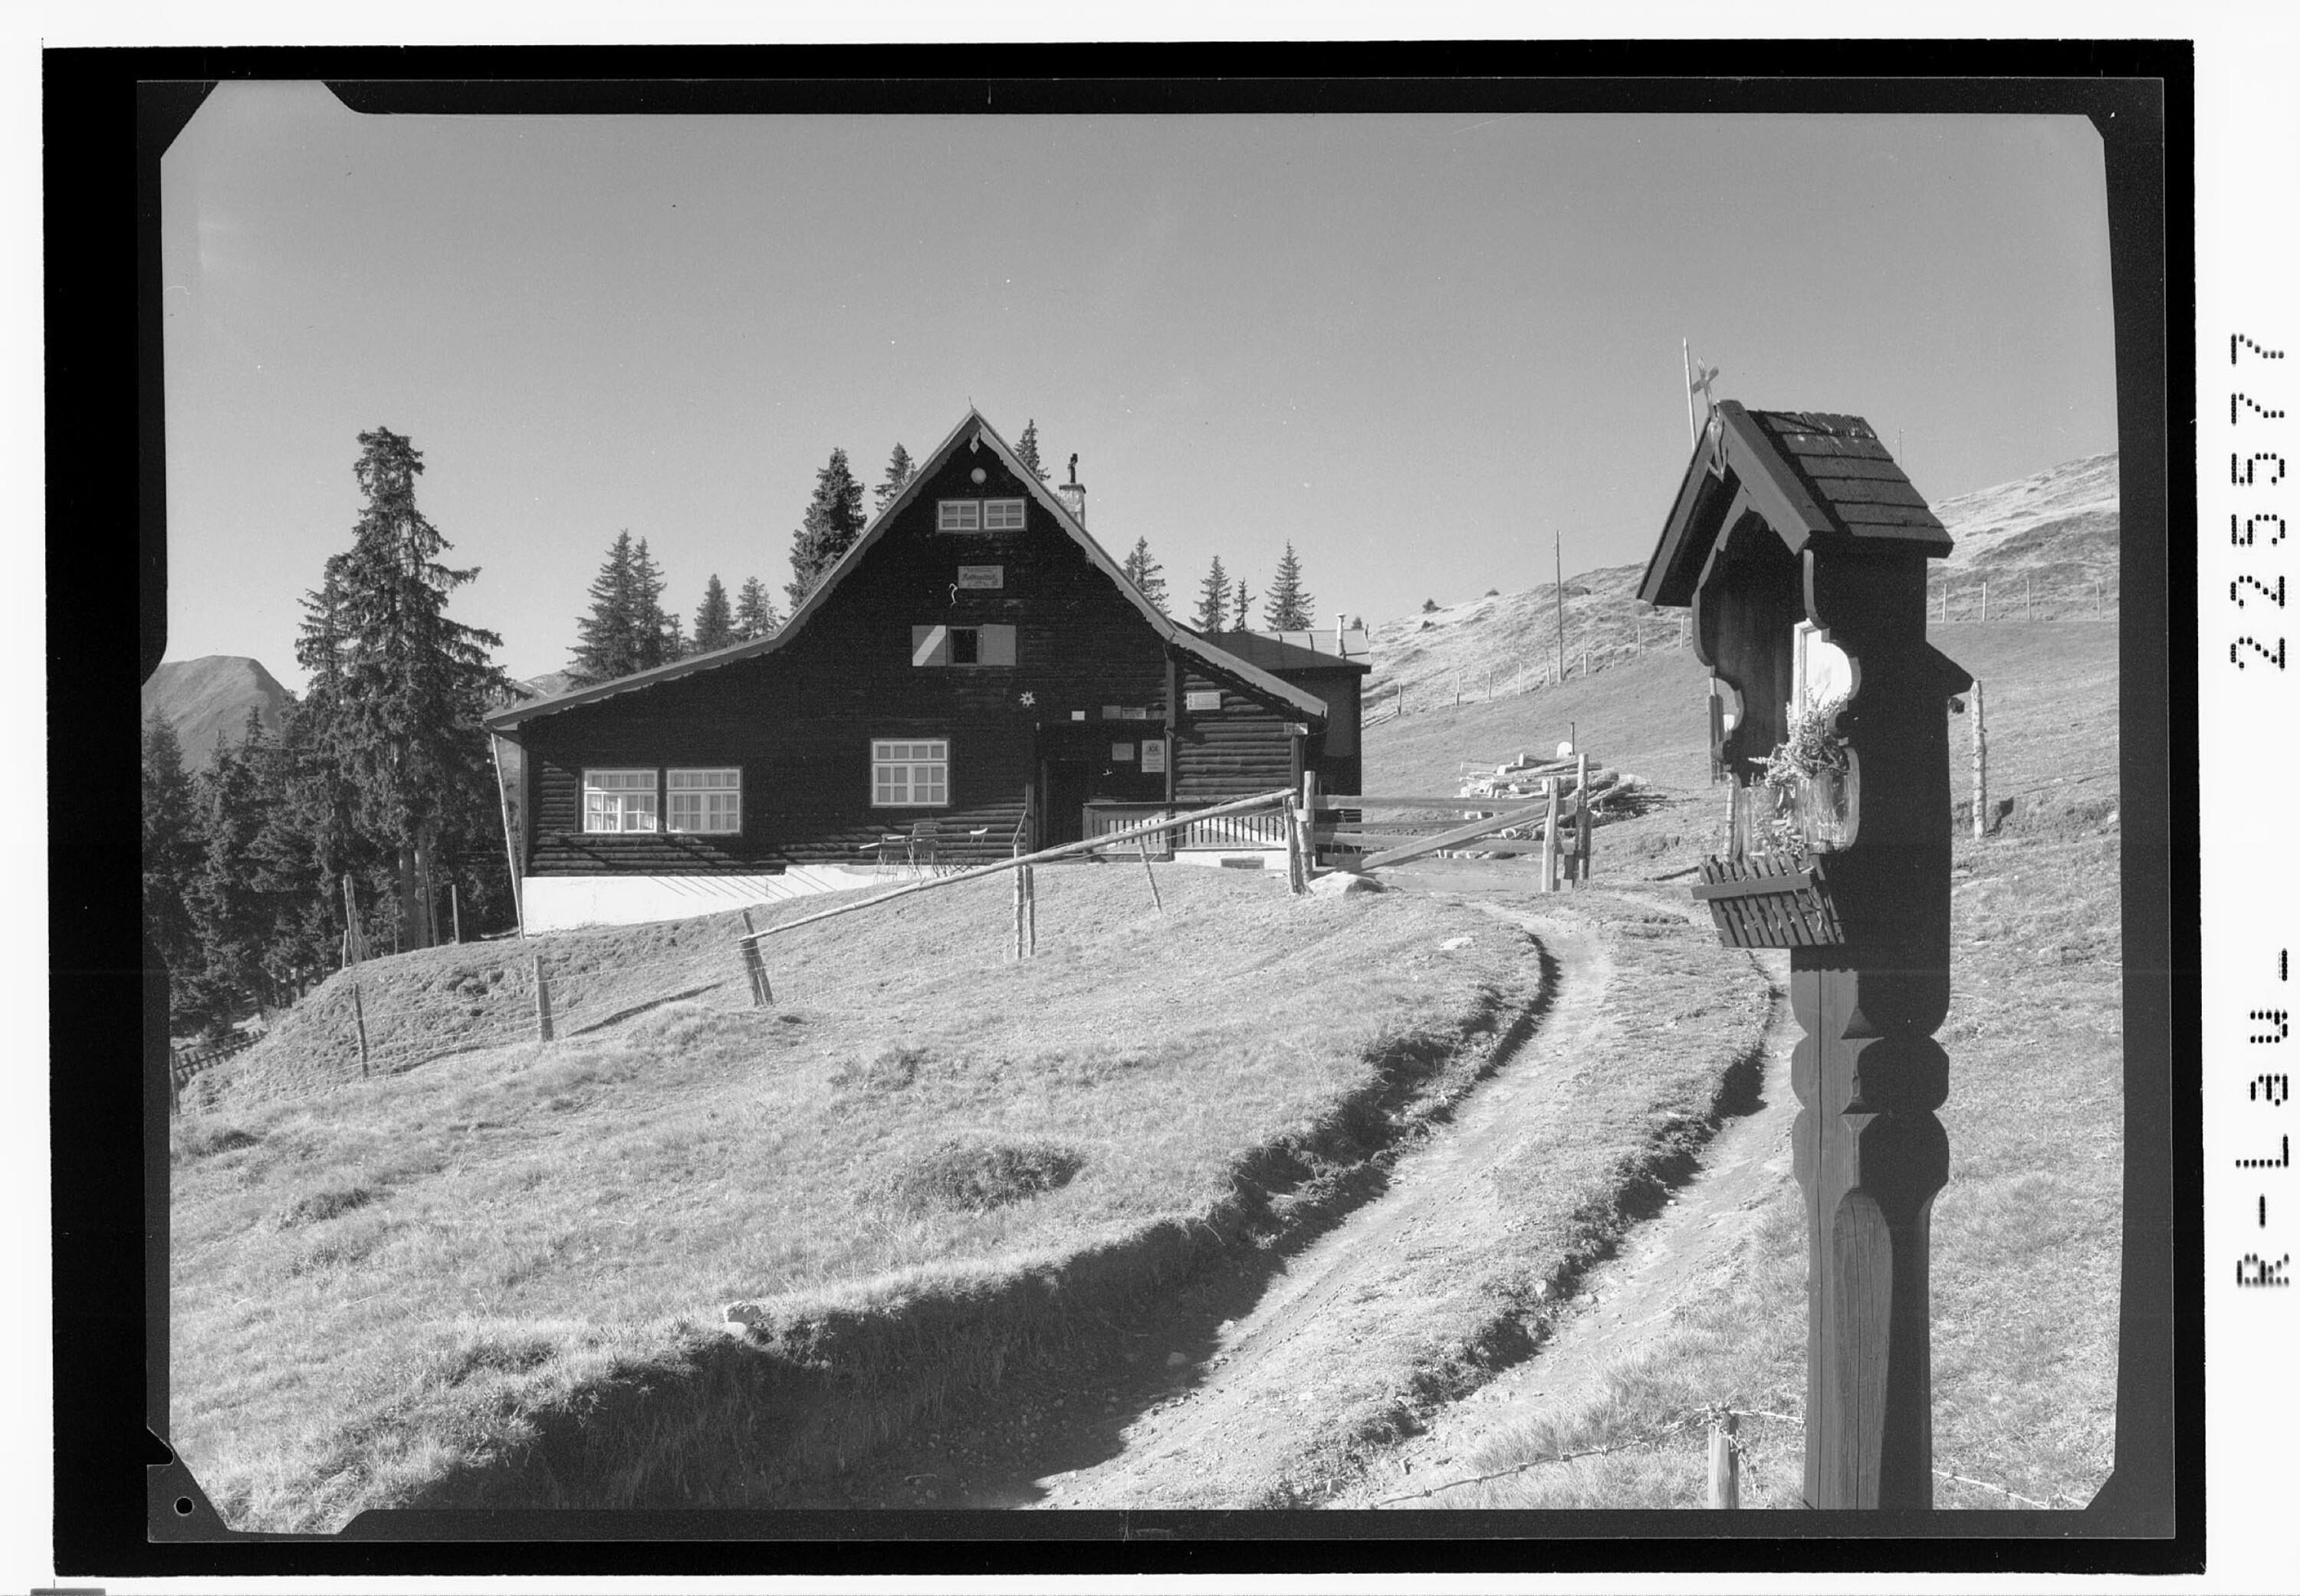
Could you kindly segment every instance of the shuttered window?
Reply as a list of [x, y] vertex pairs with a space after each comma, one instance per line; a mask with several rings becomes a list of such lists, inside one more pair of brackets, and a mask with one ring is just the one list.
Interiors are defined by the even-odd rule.
[[654, 769], [587, 769], [583, 772], [584, 829], [586, 833], [652, 832], [657, 829], [657, 773]]
[[872, 807], [947, 806], [948, 801], [948, 744], [946, 739], [905, 740], [872, 740]]
[[672, 769], [666, 772], [667, 829], [671, 832], [728, 835], [740, 832], [741, 775], [739, 769]]
[[912, 661], [914, 667], [981, 666], [1012, 666], [1015, 664], [1016, 628], [1010, 625], [987, 625], [976, 627], [917, 626], [912, 628]]
[[1022, 530], [1025, 526], [1025, 501], [1020, 498], [986, 500], [983, 503], [983, 529], [989, 532]]

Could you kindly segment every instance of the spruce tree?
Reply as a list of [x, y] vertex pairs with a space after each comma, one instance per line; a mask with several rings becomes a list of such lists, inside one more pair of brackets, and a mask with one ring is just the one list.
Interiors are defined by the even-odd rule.
[[1125, 559], [1122, 568], [1125, 575], [1162, 614], [1167, 613], [1167, 586], [1162, 577], [1162, 568], [1151, 554], [1146, 537], [1138, 537], [1137, 544]]
[[899, 440], [894, 446], [883, 481], [874, 488], [873, 514], [882, 513], [908, 484], [916, 470], [915, 463]]
[[756, 576], [746, 578], [738, 595], [734, 614], [734, 637], [736, 641], [746, 642], [772, 636], [779, 625], [779, 618], [762, 582]]
[[1026, 426], [1015, 447], [1015, 454], [1021, 463], [1030, 470], [1038, 480], [1045, 481], [1049, 474], [1041, 462], [1035, 419], [1026, 420]]
[[1250, 623], [1252, 595], [1241, 576], [1236, 583], [1230, 613], [1229, 628], [1235, 630], [1246, 630]]
[[421, 456], [406, 436], [379, 428], [358, 436], [363, 452], [354, 471], [366, 501], [350, 548], [329, 561], [335, 613], [320, 629], [334, 633], [338, 659], [328, 713], [329, 752], [351, 794], [353, 825], [362, 838], [389, 857], [404, 948], [429, 946], [432, 915], [422, 888], [427, 865], [436, 887], [461, 858], [484, 869], [486, 853], [476, 844], [497, 825], [492, 770], [479, 717], [510, 686], [489, 653], [502, 644], [497, 635], [452, 620], [445, 614], [450, 595], [479, 573], [442, 565], [437, 556], [451, 545], [416, 505], [415, 479], [424, 470]]
[[1286, 544], [1264, 611], [1265, 624], [1274, 630], [1305, 629], [1313, 626], [1314, 602], [1302, 587], [1300, 562], [1289, 540]]
[[631, 569], [633, 658], [635, 669], [648, 669], [677, 660], [684, 640], [677, 619], [664, 611], [661, 602], [665, 585], [662, 571], [651, 556], [646, 539], [641, 538], [632, 552]]
[[588, 592], [592, 603], [590, 613], [578, 621], [579, 642], [571, 657], [569, 674], [572, 686], [587, 686], [619, 677], [639, 669], [633, 542], [627, 528], [619, 533]]
[[862, 486], [853, 478], [844, 448], [834, 448], [827, 465], [819, 471], [817, 484], [798, 530], [793, 536], [790, 558], [795, 578], [785, 589], [795, 610], [803, 603], [831, 566], [854, 543], [863, 528]]
[[262, 797], [248, 744], [234, 749], [220, 730], [212, 760], [192, 782], [202, 849], [190, 882], [188, 902], [201, 955], [187, 983], [212, 1028], [221, 1028], [246, 1008], [268, 1003], [271, 996], [262, 977], [262, 954], [269, 929], [265, 907], [254, 883], [252, 848], [263, 819]]
[[1229, 587], [1229, 578], [1218, 555], [1213, 558], [1208, 573], [1202, 580], [1198, 606], [1192, 623], [1197, 630], [1207, 632], [1222, 630]]
[[192, 785], [184, 769], [179, 742], [171, 724], [154, 709], [145, 723], [141, 749], [142, 822], [142, 904], [146, 933], [174, 974], [180, 979], [198, 963], [198, 943], [188, 902], [188, 891], [204, 851], [194, 804]]
[[694, 619], [693, 647], [698, 653], [724, 647], [737, 641], [732, 613], [728, 596], [716, 572], [709, 575], [704, 596]]

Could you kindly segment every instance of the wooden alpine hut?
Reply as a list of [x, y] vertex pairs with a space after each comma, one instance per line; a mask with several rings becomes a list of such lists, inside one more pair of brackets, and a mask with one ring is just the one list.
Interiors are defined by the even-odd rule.
[[[1085, 530], [1082, 486], [1048, 487], [971, 409], [773, 636], [496, 711], [488, 718], [502, 778], [506, 836], [528, 931], [672, 918], [856, 884], [856, 870], [973, 864], [1285, 786], [1314, 770], [1327, 790], [1355, 791], [1360, 777], [1358, 684], [1367, 667], [1282, 642], [1207, 637], [1159, 612]], [[1277, 817], [1256, 816], [1180, 835], [1177, 855], [1203, 861], [1284, 853]]]

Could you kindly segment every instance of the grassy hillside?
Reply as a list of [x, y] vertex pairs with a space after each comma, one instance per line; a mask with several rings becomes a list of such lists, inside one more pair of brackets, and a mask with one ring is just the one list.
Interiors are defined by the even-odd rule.
[[162, 661], [142, 688], [139, 715], [147, 719], [155, 709], [176, 732], [188, 770], [204, 768], [211, 759], [219, 732], [235, 747], [241, 739], [247, 711], [255, 708], [267, 729], [277, 734], [288, 702], [288, 693], [256, 660], [236, 656], [207, 656], [189, 661]]
[[[1365, 782], [1370, 792], [1451, 792], [1464, 766], [1490, 768], [1520, 751], [1546, 752], [1571, 734], [1593, 758], [1637, 774], [1676, 800], [1668, 815], [1627, 825], [1679, 830], [1714, 819], [1721, 829], [1721, 806], [1709, 801], [1705, 671], [1688, 650], [1665, 650], [1618, 663], [1605, 671], [1545, 691], [1407, 715], [1369, 728], [1365, 742]], [[2114, 799], [2117, 757], [2118, 645], [2115, 623], [2080, 621], [1959, 623], [1929, 628], [1931, 642], [1984, 683], [1990, 795], [2034, 805], [2059, 796]], [[1961, 804], [1968, 794], [1968, 721], [1951, 719], [1951, 790]]]
[[[1929, 628], [1930, 640], [1986, 685], [1989, 796], [2014, 803], [1999, 827], [1978, 842], [1960, 822], [1955, 845], [1952, 1011], [1938, 1036], [1950, 1055], [1951, 1180], [1932, 1210], [1936, 1459], [1942, 1507], [2081, 1506], [2104, 1479], [2112, 1454], [2122, 1126], [2118, 635], [2112, 603], [2108, 620], [1952, 622]], [[1438, 1492], [1414, 1505], [1454, 1508], [1699, 1506], [1704, 1478], [1698, 1409], [1712, 1401], [1789, 1417], [1744, 1418], [1746, 1506], [1796, 1506], [1801, 1479], [1806, 1247], [1801, 1196], [1788, 1179], [1658, 1339], [1623, 1348], [1600, 1401], [1523, 1427], [1448, 1470], [1464, 1477], [1515, 1469], [1496, 1481]], [[1598, 833], [1595, 884], [1679, 878], [1722, 841], [1723, 812], [1707, 774], [1705, 674], [1688, 650], [1614, 653], [1590, 677], [1519, 696], [1414, 712], [1370, 727], [1364, 752], [1368, 790], [1422, 791], [1521, 751], [1549, 749], [1573, 729], [1591, 756], [1641, 775], [1668, 800], [1660, 810]], [[2038, 527], [2067, 553], [2114, 536], [2112, 495], [2101, 522], [2100, 483], [2113, 482], [2112, 456], [1951, 506], [1995, 533], [1974, 540], [1979, 569], [2048, 569]], [[1521, 608], [1487, 599], [1485, 618], [1465, 613], [1434, 629], [1426, 648], [1471, 661], [1502, 649], [1504, 625], [1525, 626]], [[1951, 719], [1951, 794], [1967, 802], [1970, 721]], [[1623, 603], [1603, 581], [1587, 578], [1593, 609]]]
[[[1159, 916], [1134, 866], [1041, 869], [1038, 958], [1018, 966], [1003, 958], [1005, 883], [967, 884], [767, 943], [779, 1008], [754, 1010], [728, 993], [658, 1009], [588, 1038], [492, 1047], [361, 1083], [354, 1065], [298, 1066], [291, 1027], [179, 1122], [172, 1143], [172, 1439], [229, 1523], [271, 1528], [330, 1528], [368, 1506], [504, 1500], [634, 1503], [771, 1500], [779, 1480], [864, 1449], [1082, 1317], [1115, 1315], [1203, 1247], [1281, 1220], [1288, 1204], [1315, 1200], [1321, 1168], [1349, 1160], [1468, 1080], [1476, 1044], [1530, 999], [1537, 968], [1520, 935], [1462, 908], [1395, 895], [1295, 900], [1265, 877], [1167, 867]], [[549, 938], [554, 963], [672, 984], [732, 962], [724, 928], [688, 922], [678, 947], [654, 927]], [[368, 1000], [388, 1010], [505, 952], [438, 948], [361, 967]], [[734, 1301], [760, 1329], [738, 1343], [719, 1325]]]
[[[2119, 516], [2117, 456], [2112, 453], [2070, 461], [2018, 480], [1933, 505], [1957, 544], [1950, 560], [1932, 562], [1928, 616], [1936, 616], [1946, 588], [1951, 624], [1979, 617], [1979, 582], [1990, 581], [1990, 619], [2117, 619]], [[1381, 622], [1371, 628], [1373, 670], [1365, 690], [1369, 721], [1393, 712], [1401, 700], [1409, 714], [1515, 695], [1525, 689], [1556, 686], [1560, 652], [1558, 586], [1546, 583], [1527, 591], [1494, 594]], [[1665, 657], [1679, 647], [1682, 611], [1654, 611], [1636, 600], [1643, 561], [1581, 572], [1562, 583], [1563, 665], [1568, 683], [1604, 671]], [[2101, 583], [2096, 617], [2095, 581]]]

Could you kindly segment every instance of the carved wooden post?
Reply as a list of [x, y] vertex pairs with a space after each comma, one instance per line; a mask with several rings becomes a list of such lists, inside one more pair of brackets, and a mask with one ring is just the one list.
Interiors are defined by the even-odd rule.
[[[1927, 561], [1949, 552], [1947, 536], [1859, 418], [1748, 411], [1729, 400], [1697, 452], [1639, 596], [1693, 606], [1697, 653], [1738, 695], [1741, 719], [1723, 740], [1723, 763], [1740, 802], [1729, 855], [1708, 862], [1697, 887], [1729, 945], [1789, 948], [1791, 1009], [1804, 1034], [1793, 1053], [1795, 1172], [1806, 1202], [1809, 1248], [1804, 1502], [1818, 1509], [1929, 1508], [1931, 1504], [1929, 1264], [1930, 1207], [1948, 1176], [1947, 1136], [1935, 1114], [1947, 1097], [1948, 1059], [1933, 1035], [1948, 1012], [1951, 817], [1946, 698], [1971, 685], [1968, 675], [1926, 643]], [[1835, 806], [1833, 825], [1805, 824], [1802, 849], [1757, 844], [1742, 786], [1766, 754], [1787, 742], [1790, 705], [1808, 694], [1793, 640], [1802, 621], [1846, 658], [1850, 693], [1829, 721], [1844, 754], [1845, 773], [1808, 777], [1804, 802]]]

